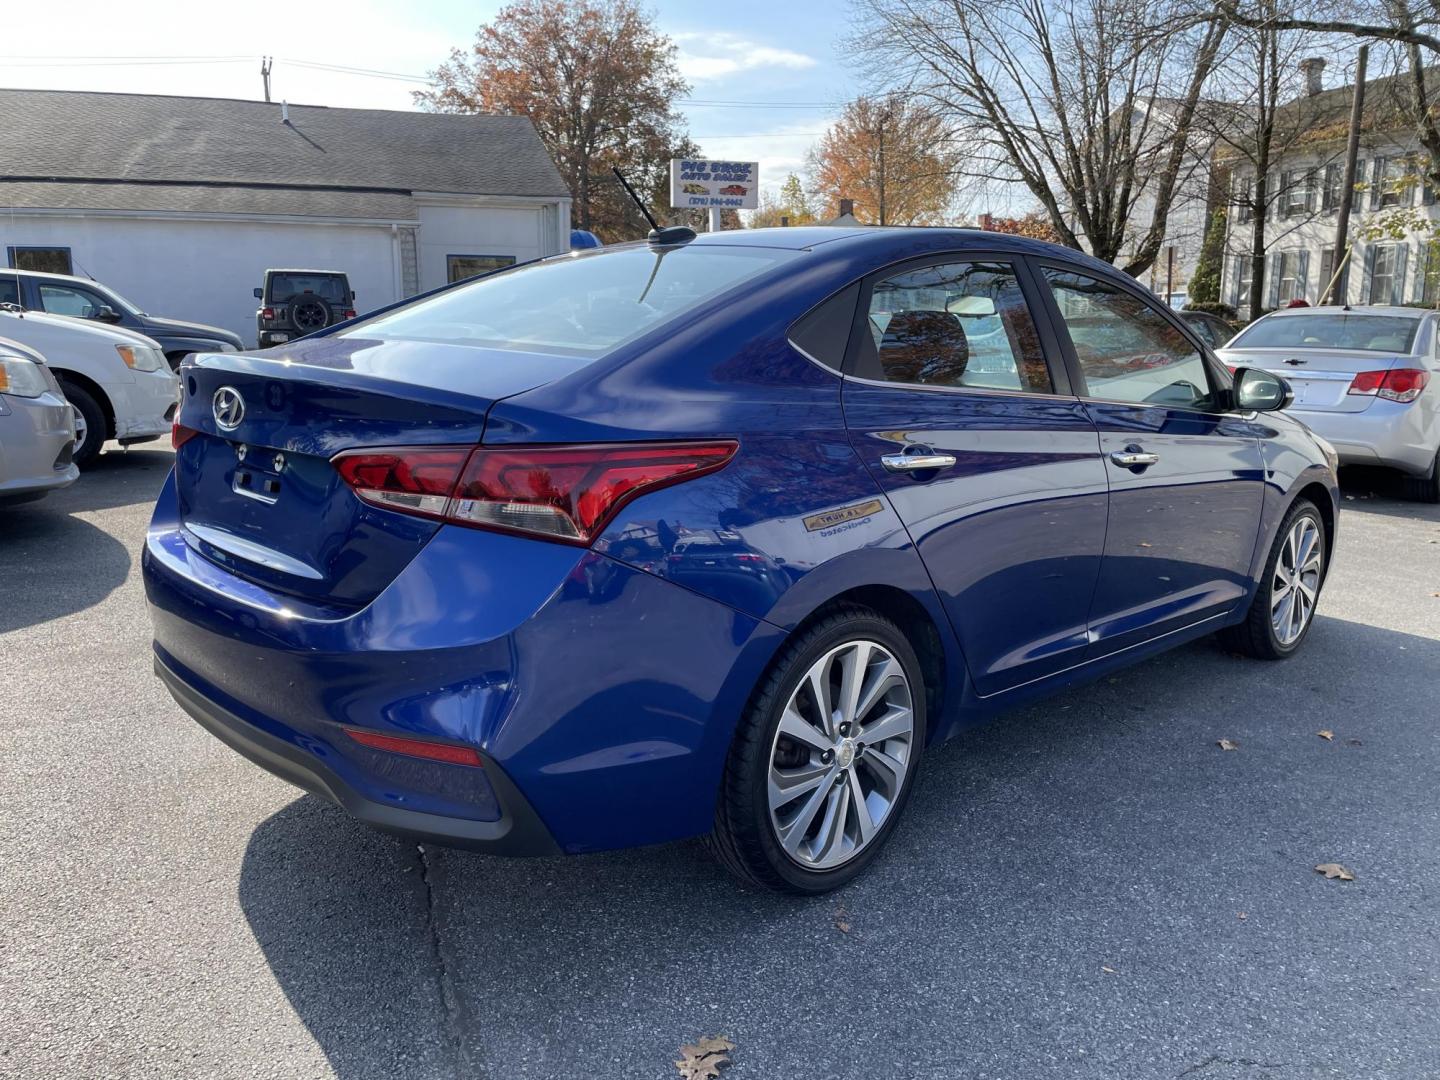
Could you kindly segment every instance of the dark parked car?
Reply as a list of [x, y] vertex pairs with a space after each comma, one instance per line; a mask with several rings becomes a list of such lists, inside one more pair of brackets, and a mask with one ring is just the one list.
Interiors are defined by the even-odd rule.
[[1213, 348], [1217, 349], [1226, 345], [1237, 333], [1237, 328], [1227, 321], [1209, 312], [1191, 311], [1181, 311], [1180, 315], [1198, 336]]
[[265, 348], [301, 337], [356, 316], [354, 308], [355, 295], [350, 288], [347, 275], [340, 271], [292, 269], [273, 269], [265, 271], [265, 283], [253, 292], [263, 305], [257, 312], [257, 333], [259, 347]]
[[[807, 894], [842, 886], [873, 860], [899, 822], [927, 748], [990, 715], [1219, 631], [1234, 651], [1278, 661], [1303, 648], [1331, 559], [1338, 513], [1333, 451], [1281, 411], [1291, 396], [1283, 377], [1256, 368], [1229, 372], [1174, 313], [1117, 268], [1065, 247], [969, 229], [801, 228], [706, 233], [658, 229], [659, 242], [619, 245], [515, 266], [386, 308], [273, 354], [195, 356], [183, 366], [174, 469], [158, 499], [142, 555], [158, 675], [197, 722], [255, 763], [387, 830], [502, 854], [589, 852], [708, 834], [713, 852], [744, 879]], [[1266, 677], [1235, 673], [1232, 687], [1260, 694]], [[985, 369], [971, 370], [971, 329], [987, 348]], [[1218, 688], [1199, 682], [1188, 690], [1202, 712]], [[966, 793], [929, 791], [927, 811]]]
[[231, 331], [208, 325], [158, 317], [149, 314], [111, 288], [97, 281], [61, 274], [0, 268], [0, 303], [12, 303], [26, 309], [79, 318], [120, 326], [140, 333], [159, 344], [173, 370], [189, 353], [238, 351], [245, 348], [241, 338]]

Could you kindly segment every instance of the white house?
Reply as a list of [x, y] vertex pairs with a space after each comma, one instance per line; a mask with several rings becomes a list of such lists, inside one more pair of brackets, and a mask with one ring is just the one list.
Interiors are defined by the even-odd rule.
[[255, 288], [269, 267], [303, 267], [346, 271], [362, 311], [495, 267], [569, 250], [570, 193], [527, 117], [348, 109], [173, 96], [0, 89], [0, 246], [9, 266], [72, 273], [102, 281], [152, 314], [221, 326], [255, 340]]

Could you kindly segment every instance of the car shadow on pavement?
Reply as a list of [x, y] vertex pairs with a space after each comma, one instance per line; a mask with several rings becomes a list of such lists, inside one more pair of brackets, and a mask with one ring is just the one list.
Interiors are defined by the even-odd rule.
[[[733, 1078], [884, 1076], [1171, 1077], [1213, 1061], [1277, 1061], [1268, 1077], [1313, 1077], [1334, 1062], [1384, 1061], [1413, 1076], [1433, 1036], [1433, 1002], [1423, 994], [1440, 959], [1429, 898], [1440, 888], [1440, 853], [1418, 842], [1434, 824], [1432, 777], [1440, 767], [1432, 688], [1440, 684], [1440, 640], [1320, 617], [1303, 654], [1278, 665], [1246, 661], [1204, 641], [974, 729], [931, 751], [906, 820], [873, 870], [829, 898], [781, 898], [735, 884], [692, 842], [571, 859], [509, 860], [415, 845], [371, 832], [313, 797], [301, 797], [259, 825], [246, 850], [239, 888], [241, 906], [278, 982], [339, 1076], [664, 1077], [680, 1045], [717, 1033], [737, 1042]], [[1356, 882], [1325, 881], [1313, 867], [1336, 860], [1356, 870]], [[841, 1015], [845, 1038], [809, 1038]]]
[[0, 634], [70, 615], [100, 603], [125, 581], [131, 566], [131, 554], [110, 532], [67, 512], [60, 499], [69, 492], [60, 492], [39, 501], [0, 508], [0, 565], [8, 568], [0, 594]]
[[47, 496], [38, 506], [61, 508], [68, 512], [82, 512], [144, 504], [153, 504], [174, 462], [174, 454], [166, 443], [148, 444], [126, 448], [110, 442], [105, 452], [86, 466], [78, 480], [68, 488]]

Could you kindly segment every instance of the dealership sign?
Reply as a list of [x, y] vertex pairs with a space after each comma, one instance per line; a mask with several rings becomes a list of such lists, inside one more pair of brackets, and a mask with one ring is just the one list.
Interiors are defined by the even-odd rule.
[[756, 209], [758, 205], [758, 163], [687, 159], [671, 159], [671, 204], [673, 209]]

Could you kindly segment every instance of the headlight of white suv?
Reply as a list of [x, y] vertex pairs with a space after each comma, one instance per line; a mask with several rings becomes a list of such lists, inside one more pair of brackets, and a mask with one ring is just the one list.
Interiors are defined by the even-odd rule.
[[48, 390], [47, 380], [39, 366], [27, 358], [10, 354], [0, 354], [0, 394], [26, 398], [37, 398]]
[[166, 363], [163, 353], [157, 348], [149, 346], [135, 345], [116, 345], [116, 350], [128, 367], [141, 372], [154, 372], [160, 370]]

